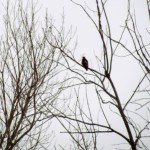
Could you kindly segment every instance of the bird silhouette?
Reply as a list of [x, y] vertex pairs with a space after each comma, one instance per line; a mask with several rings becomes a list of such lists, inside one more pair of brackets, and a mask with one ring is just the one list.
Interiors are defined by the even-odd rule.
[[88, 60], [84, 57], [82, 57], [82, 65], [87, 71], [88, 69]]

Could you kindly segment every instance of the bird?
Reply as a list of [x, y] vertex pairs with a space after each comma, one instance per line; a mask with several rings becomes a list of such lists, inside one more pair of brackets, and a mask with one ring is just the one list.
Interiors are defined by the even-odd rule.
[[88, 61], [83, 55], [82, 60], [82, 65], [86, 70], [87, 72], [88, 68]]

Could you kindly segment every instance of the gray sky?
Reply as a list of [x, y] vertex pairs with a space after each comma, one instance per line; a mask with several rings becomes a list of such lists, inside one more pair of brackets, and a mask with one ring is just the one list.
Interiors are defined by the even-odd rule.
[[[46, 1], [42, 1], [48, 8], [48, 12], [53, 16], [55, 20], [59, 25], [62, 12], [64, 11], [66, 24], [67, 26], [72, 25], [75, 30], [77, 27], [78, 44], [76, 51], [76, 59], [79, 60], [81, 59], [82, 55], [85, 55], [88, 59], [91, 67], [94, 67], [95, 59], [94, 55], [96, 54], [99, 55], [100, 47], [99, 38], [93, 25], [86, 16], [80, 8], [74, 5], [68, 0], [52, 0], [48, 1], [44, 0]], [[140, 77], [143, 73], [135, 61], [131, 57], [127, 58], [122, 58], [115, 57], [113, 65], [113, 70], [112, 74], [114, 82], [119, 92], [119, 94], [124, 102], [131, 94], [133, 90], [139, 81]], [[114, 38], [119, 39], [119, 36], [122, 30], [122, 26], [124, 26], [124, 22], [127, 15], [127, 0], [112, 0], [108, 1], [107, 8], [108, 6], [107, 12], [108, 14], [112, 32]], [[139, 30], [143, 35], [144, 40], [148, 43], [149, 41], [148, 35], [145, 28], [149, 29], [149, 23], [147, 9], [146, 5], [146, 1], [140, 0], [131, 0], [131, 9], [133, 13], [135, 11], [138, 26]], [[108, 150], [108, 149], [112, 148], [108, 143], [108, 135], [102, 139], [101, 138], [99, 145], [104, 144], [104, 150]], [[114, 144], [118, 139], [118, 137], [112, 135], [110, 138], [114, 140], [109, 143]], [[87, 0], [87, 5], [88, 3], [91, 9], [95, 7], [91, 1]], [[121, 50], [116, 52], [120, 56], [124, 55], [127, 53]], [[61, 141], [65, 135], [60, 134], [57, 138]], [[116, 123], [116, 128], [120, 126], [114, 118], [114, 122]], [[127, 44], [132, 47], [129, 42], [127, 36], [126, 38]], [[93, 103], [93, 108], [95, 107], [95, 103]], [[69, 142], [64, 141], [67, 143]], [[93, 95], [90, 96], [93, 97]]]
[[[76, 51], [76, 59], [80, 61], [82, 56], [84, 55], [88, 58], [90, 67], [94, 67], [95, 63], [95, 54], [100, 56], [100, 48], [101, 46], [99, 42], [99, 38], [96, 30], [93, 25], [89, 20], [89, 19], [81, 9], [77, 6], [73, 4], [68, 0], [39, 0], [39, 6], [42, 5], [42, 6], [38, 14], [39, 15], [40, 13], [41, 19], [44, 15], [46, 7], [49, 15], [53, 17], [56, 26], [60, 26], [61, 22], [62, 13], [64, 12], [66, 29], [72, 26], [75, 31], [76, 29], [76, 36], [78, 39], [78, 43]], [[142, 74], [141, 70], [133, 60], [131, 57], [127, 58], [117, 57], [114, 59], [112, 76], [118, 91], [123, 101], [129, 97], [140, 78]], [[111, 26], [112, 34], [114, 38], [119, 39], [119, 36], [122, 30], [122, 26], [124, 26], [124, 21], [126, 17], [127, 13], [127, 0], [108, 0], [107, 8], [108, 7], [107, 11], [109, 19]], [[143, 35], [144, 40], [149, 43], [149, 38], [145, 28], [149, 28], [149, 23], [147, 9], [145, 0], [131, 0], [131, 8], [135, 13], [137, 17], [137, 23], [140, 31]], [[57, 134], [55, 140], [57, 144], [59, 143], [64, 146], [69, 143], [68, 138], [65, 139], [66, 135], [58, 133], [61, 131], [65, 131], [58, 126], [56, 129], [56, 124], [53, 123], [50, 129], [56, 130]], [[108, 136], [100, 141], [105, 145], [104, 150], [109, 149], [107, 142]], [[93, 9], [96, 7], [91, 0], [86, 1], [89, 7]], [[127, 54], [121, 50], [116, 52], [119, 56]], [[112, 135], [111, 139], [117, 140], [118, 137]], [[2, 16], [0, 16], [0, 23], [2, 20]], [[129, 42], [127, 41], [127, 45], [131, 46]], [[92, 106], [95, 107], [95, 103], [93, 103]], [[125, 40], [129, 40], [127, 36]], [[0, 33], [1, 33], [3, 28], [1, 28]], [[118, 123], [115, 125], [119, 127]], [[5, 2], [1, 0], [1, 2]], [[113, 141], [111, 141], [113, 145]], [[93, 97], [93, 95], [90, 96]]]
[[[89, 19], [81, 9], [73, 4], [68, 0], [45, 0], [39, 2], [43, 3], [43, 7], [48, 7], [48, 12], [54, 19], [55, 23], [59, 25], [61, 22], [61, 16], [64, 11], [66, 29], [67, 31], [67, 27], [72, 26], [75, 31], [77, 29], [76, 35], [78, 38], [78, 43], [76, 51], [76, 59], [80, 61], [82, 56], [84, 55], [88, 58], [90, 66], [94, 68], [96, 63], [95, 59], [95, 55], [100, 56], [101, 43], [99, 42], [99, 38], [96, 30], [93, 25], [89, 20]], [[115, 84], [119, 93], [120, 98], [124, 101], [131, 95], [140, 78], [141, 73], [142, 74], [141, 70], [135, 61], [131, 57], [127, 58], [122, 58], [115, 57], [113, 65], [113, 69], [112, 76]], [[124, 26], [124, 22], [127, 15], [127, 1], [123, 0], [112, 0], [107, 2], [107, 12], [109, 19], [111, 27], [112, 34], [114, 38], [119, 39], [119, 36], [123, 28], [120, 26]], [[143, 2], [143, 0], [131, 0], [131, 10], [133, 10], [137, 16], [137, 22], [139, 29], [143, 34], [147, 42], [149, 42], [148, 36], [145, 29], [149, 27], [148, 24], [148, 17], [146, 5], [146, 2]], [[99, 147], [104, 146], [104, 150], [112, 149], [112, 144], [118, 143], [118, 140], [120, 140], [120, 143], [125, 141], [121, 141], [119, 137], [113, 135], [109, 136], [105, 135], [102, 140], [101, 137], [98, 142]], [[69, 145], [69, 141], [64, 139], [66, 138], [66, 134], [59, 134], [59, 130], [57, 130], [58, 134], [56, 142], [60, 142], [63, 145]], [[115, 124], [116, 128], [123, 130], [119, 123], [119, 120], [110, 117], [109, 119]], [[98, 108], [96, 110], [96, 101], [91, 102], [91, 107], [93, 111], [93, 114], [97, 114]], [[90, 0], [86, 0], [87, 5], [94, 10], [96, 5]], [[119, 49], [117, 52], [118, 55], [123, 55], [127, 53]], [[89, 100], [94, 100], [94, 93], [89, 94]], [[130, 46], [130, 42], [128, 41], [128, 37], [126, 37], [127, 44]], [[90, 93], [92, 89], [88, 89]], [[63, 131], [63, 129], [60, 128], [60, 131]], [[110, 143], [108, 145], [108, 139]]]

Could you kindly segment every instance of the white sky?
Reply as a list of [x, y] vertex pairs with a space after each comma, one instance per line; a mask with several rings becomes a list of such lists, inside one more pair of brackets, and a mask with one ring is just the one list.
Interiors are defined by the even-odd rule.
[[[100, 47], [98, 36], [94, 27], [87, 17], [80, 8], [76, 6], [69, 2], [69, 0], [52, 0], [48, 1], [44, 0], [46, 1], [42, 1], [48, 8], [49, 9], [49, 13], [53, 16], [55, 21], [59, 23], [60, 23], [60, 17], [64, 9], [64, 12], [67, 26], [72, 25], [73, 25], [74, 29], [77, 28], [78, 44], [78, 46], [76, 50], [76, 55], [77, 61], [81, 59], [82, 55], [85, 55], [88, 59], [90, 63], [91, 66], [94, 66], [94, 55], [99, 51]], [[140, 69], [130, 56], [127, 60], [127, 58], [120, 58], [114, 59], [114, 65], [113, 78], [118, 91], [122, 100], [126, 100], [129, 97], [133, 90], [139, 80], [139, 75], [142, 74], [139, 69]], [[124, 21], [126, 17], [127, 13], [127, 0], [112, 0], [107, 2], [108, 10], [107, 12], [110, 20], [112, 32], [114, 35], [114, 37], [118, 38], [118, 36], [122, 30], [121, 26], [123, 26], [125, 22]], [[135, 8], [134, 9], [137, 16], [137, 22], [139, 29], [143, 34], [146, 42], [149, 42], [149, 39], [145, 29], [149, 27], [149, 23], [147, 10], [146, 5], [146, 1], [142, 0], [131, 0], [131, 9]], [[108, 136], [106, 136], [106, 138], [100, 141], [105, 145], [104, 150], [108, 150], [112, 147], [109, 147], [107, 141]], [[91, 4], [88, 6], [94, 7], [91, 1], [90, 0]], [[111, 137], [115, 140], [117, 140], [117, 137]], [[59, 138], [63, 137], [65, 135], [60, 135]], [[121, 53], [118, 54], [122, 54], [122, 51]]]
[[[92, 24], [87, 17], [83, 12], [80, 7], [77, 6], [73, 4], [68, 0], [39, 0], [40, 3], [43, 4], [43, 7], [47, 7], [48, 9], [49, 14], [53, 17], [56, 23], [60, 24], [61, 22], [61, 17], [63, 10], [65, 15], [66, 26], [74, 25], [73, 26], [74, 30], [75, 29], [77, 28], [78, 44], [76, 51], [76, 59], [81, 61], [81, 57], [84, 55], [87, 57], [91, 66], [94, 66], [93, 59], [95, 59], [94, 57], [95, 53], [99, 54], [100, 48], [99, 40], [97, 32]], [[120, 58], [119, 61], [117, 57], [117, 61], [115, 58], [114, 63], [114, 70], [113, 75], [114, 73], [114, 79], [118, 87], [118, 89], [122, 89], [125, 88], [125, 89], [126, 90], [121, 90], [121, 95], [126, 96], [128, 92], [133, 88], [131, 84], [130, 86], [127, 84], [132, 83], [134, 87], [138, 80], [140, 79], [135, 77], [139, 72], [136, 65], [133, 61], [131, 63], [130, 61], [130, 57], [128, 62], [126, 58]], [[107, 11], [111, 26], [112, 33], [114, 37], [118, 39], [119, 38], [118, 36], [122, 30], [121, 26], [123, 26], [125, 22], [124, 21], [126, 17], [127, 13], [127, 0], [108, 0], [108, 2], [107, 7], [108, 7]], [[140, 32], [141, 30], [147, 43], [148, 42], [149, 42], [148, 34], [146, 32], [146, 28], [150, 27], [149, 26], [148, 22], [149, 24], [147, 9], [145, 0], [131, 0], [131, 10], [135, 9], [134, 10], [137, 15], [137, 22], [139, 29]], [[90, 1], [92, 0], [86, 0], [87, 3], [90, 8], [94, 8], [96, 6]], [[129, 78], [128, 81], [124, 80], [125, 76]], [[129, 87], [129, 91], [128, 89], [125, 87]], [[121, 54], [120, 51], [119, 54]], [[125, 67], [128, 66], [128, 68]]]
[[[80, 61], [83, 54], [89, 59], [90, 66], [94, 66], [94, 57], [95, 53], [99, 53], [100, 46], [98, 36], [94, 27], [87, 17], [79, 7], [73, 4], [68, 0], [39, 0], [39, 6], [42, 5], [42, 7], [39, 12], [42, 18], [44, 15], [46, 7], [48, 10], [48, 14], [53, 17], [56, 25], [61, 24], [61, 16], [64, 11], [65, 18], [66, 30], [71, 24], [74, 30], [77, 29], [76, 35], [78, 38], [78, 45], [76, 51], [76, 59]], [[130, 61], [132, 58], [118, 58], [114, 60], [114, 65], [113, 78], [118, 91], [122, 99], [124, 100], [129, 97], [129, 92], [131, 93], [133, 88], [139, 80], [139, 76], [136, 76], [141, 74], [138, 67], [134, 61]], [[112, 32], [116, 39], [120, 33], [122, 29], [121, 26], [123, 26], [127, 13], [127, 0], [108, 0], [108, 5], [107, 3], [108, 10], [107, 12], [110, 20]], [[145, 29], [149, 27], [148, 23], [149, 23], [146, 4], [146, 0], [131, 0], [131, 9], [135, 8], [135, 13], [137, 17], [137, 21], [138, 23], [139, 29], [143, 34], [146, 42], [149, 42], [149, 39]], [[63, 141], [64, 135], [59, 134], [61, 128], [58, 126], [57, 131], [59, 135], [56, 138], [56, 142], [64, 143], [64, 145], [70, 141]], [[95, 8], [91, 0], [87, 0], [88, 4], [90, 3], [90, 7]], [[108, 150], [108, 148], [105, 142], [105, 146], [104, 150]], [[0, 16], [0, 23], [2, 20], [2, 16]], [[0, 33], [3, 32], [1, 27]], [[0, 1], [4, 3], [4, 1], [0, 0]], [[119, 54], [123, 54], [120, 51]]]

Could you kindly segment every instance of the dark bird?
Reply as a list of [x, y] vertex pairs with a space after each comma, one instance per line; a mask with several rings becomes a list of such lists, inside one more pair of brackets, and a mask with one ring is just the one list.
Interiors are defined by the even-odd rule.
[[87, 71], [88, 69], [88, 60], [84, 57], [82, 57], [82, 65]]

